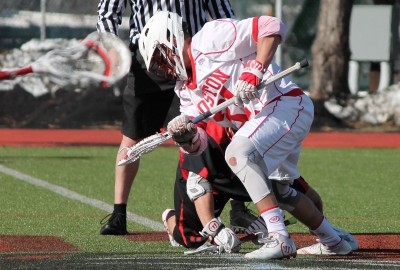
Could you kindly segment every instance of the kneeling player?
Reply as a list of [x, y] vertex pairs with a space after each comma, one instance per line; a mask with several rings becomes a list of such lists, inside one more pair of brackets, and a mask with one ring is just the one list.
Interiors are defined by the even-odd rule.
[[222, 223], [219, 217], [226, 204], [231, 198], [240, 201], [251, 201], [242, 183], [233, 174], [225, 161], [223, 152], [229, 141], [229, 137], [228, 130], [220, 127], [213, 123], [209, 123], [207, 127], [208, 139], [208, 149], [198, 156], [188, 155], [180, 151], [180, 161], [177, 170], [174, 192], [174, 210], [168, 208], [163, 214], [163, 220], [170, 237], [172, 245], [175, 241], [186, 248], [196, 248], [201, 246], [208, 240], [219, 248], [219, 252], [238, 252], [240, 248], [240, 241], [236, 234], [229, 228], [225, 227]]

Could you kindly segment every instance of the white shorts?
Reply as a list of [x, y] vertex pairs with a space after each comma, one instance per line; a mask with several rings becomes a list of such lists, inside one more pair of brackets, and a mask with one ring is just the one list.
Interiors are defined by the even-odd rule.
[[282, 96], [278, 99], [270, 103], [259, 112], [254, 118], [249, 120], [236, 132], [235, 136], [245, 136], [251, 140], [262, 157], [268, 169], [266, 173], [270, 179], [281, 180], [292, 180], [301, 177], [297, 167], [302, 142], [310, 130], [314, 115], [314, 107], [312, 101], [306, 94], [298, 96]]

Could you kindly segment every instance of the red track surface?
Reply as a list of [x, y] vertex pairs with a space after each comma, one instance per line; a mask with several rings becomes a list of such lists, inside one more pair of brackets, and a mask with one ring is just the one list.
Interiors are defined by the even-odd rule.
[[[91, 145], [119, 145], [121, 137], [120, 131], [116, 130], [51, 130], [23, 129], [0, 129], [0, 146], [44, 146]], [[316, 133], [310, 133], [304, 142], [303, 147], [324, 148], [400, 148], [400, 133], [359, 133], [320, 132]], [[166, 143], [171, 145], [171, 142]]]

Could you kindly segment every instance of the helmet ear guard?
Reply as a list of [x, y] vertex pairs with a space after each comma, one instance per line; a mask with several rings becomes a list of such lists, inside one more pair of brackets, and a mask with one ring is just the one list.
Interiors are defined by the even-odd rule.
[[187, 80], [187, 75], [183, 60], [184, 33], [182, 24], [182, 18], [175, 13], [164, 11], [157, 11], [150, 19], [145, 26], [139, 38], [139, 50], [143, 57], [148, 71], [156, 72], [156, 74], [160, 74], [164, 73], [167, 77], [174, 77], [183, 80]]

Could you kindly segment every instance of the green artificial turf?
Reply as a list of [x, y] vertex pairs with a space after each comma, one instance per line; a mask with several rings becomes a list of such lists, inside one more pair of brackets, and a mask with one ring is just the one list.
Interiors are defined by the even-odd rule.
[[[400, 233], [400, 212], [398, 208], [400, 185], [398, 180], [400, 159], [400, 149], [303, 149], [299, 164], [302, 175], [322, 196], [326, 215], [333, 224], [353, 233]], [[48, 235], [59, 236], [80, 249], [89, 252], [131, 252], [144, 253], [148, 250], [164, 252], [170, 243], [132, 242], [123, 237], [99, 236], [99, 221], [108, 213], [86, 204], [62, 196], [40, 187], [18, 180], [13, 177], [0, 172], [2, 206], [0, 210], [0, 235]], [[112, 205], [114, 189], [114, 168], [116, 147], [81, 147], [35, 148], [1, 147], [0, 164], [6, 167], [70, 190], [90, 198], [96, 199]], [[178, 158], [177, 148], [170, 148], [159, 148], [143, 157], [139, 173], [135, 181], [128, 204], [128, 211], [161, 223], [160, 215], [164, 209], [173, 207], [173, 186]], [[130, 231], [150, 231], [150, 229], [130, 221], [128, 227]], [[307, 228], [299, 223], [289, 227], [289, 232], [307, 232]], [[229, 204], [222, 217], [228, 223]]]

